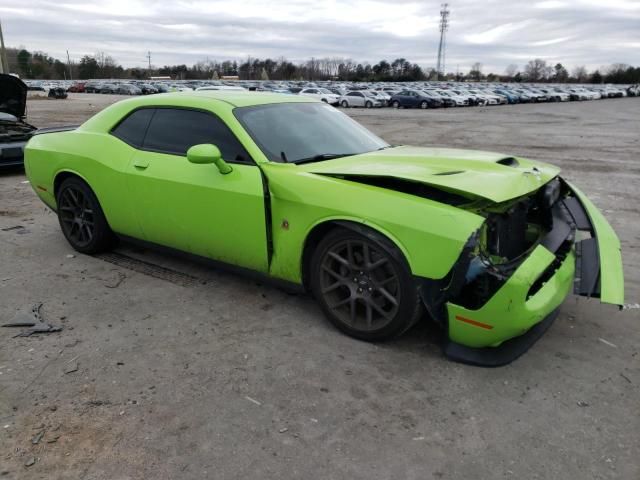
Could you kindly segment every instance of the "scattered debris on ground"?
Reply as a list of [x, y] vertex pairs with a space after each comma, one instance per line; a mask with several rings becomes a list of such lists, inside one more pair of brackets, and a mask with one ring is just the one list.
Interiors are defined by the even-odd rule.
[[34, 334], [49, 333], [58, 332], [62, 330], [63, 326], [55, 326], [45, 322], [41, 314], [42, 303], [37, 303], [28, 309], [26, 308], [17, 312], [12, 320], [8, 323], [2, 325], [2, 327], [30, 327], [13, 337], [28, 337]]
[[116, 273], [118, 277], [115, 281], [107, 283], [105, 283], [105, 287], [113, 289], [119, 287], [127, 277], [124, 273], [120, 272], [116, 272]]
[[79, 369], [79, 364], [77, 360], [79, 357], [77, 356], [66, 362], [63, 369], [63, 373], [66, 374], [70, 373], [75, 372]]
[[617, 345], [613, 344], [613, 343], [606, 340], [602, 338], [598, 338], [598, 340], [606, 345], [607, 345], [613, 348], [617, 348]]
[[39, 431], [32, 439], [32, 444], [36, 445], [37, 444], [41, 441], [44, 436], [45, 432], [44, 428], [43, 430]]

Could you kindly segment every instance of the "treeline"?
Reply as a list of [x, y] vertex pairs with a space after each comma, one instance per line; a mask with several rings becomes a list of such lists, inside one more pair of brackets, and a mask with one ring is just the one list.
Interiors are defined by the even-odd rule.
[[23, 48], [8, 48], [7, 55], [10, 70], [27, 79], [79, 79], [102, 78], [146, 79], [152, 76], [169, 76], [174, 79], [216, 79], [226, 76], [236, 76], [244, 80], [327, 80], [350, 81], [410, 81], [433, 80], [567, 83], [614, 83], [631, 84], [640, 83], [640, 68], [618, 63], [589, 73], [584, 66], [568, 70], [560, 63], [552, 65], [541, 59], [534, 59], [521, 68], [517, 65], [509, 65], [503, 74], [483, 73], [482, 63], [475, 63], [467, 73], [451, 72], [439, 77], [433, 68], [425, 69], [401, 57], [392, 61], [382, 60], [374, 64], [339, 57], [325, 58], [312, 58], [304, 62], [294, 63], [282, 57], [277, 59], [248, 58], [244, 61], [200, 61], [190, 66], [186, 64], [147, 68], [124, 68], [112, 57], [102, 52], [94, 55], [85, 55], [78, 61], [63, 62], [43, 52], [30, 52]]
[[[577, 66], [570, 71], [560, 63], [552, 65], [541, 59], [534, 59], [526, 64], [521, 71], [517, 65], [509, 65], [501, 79], [502, 81], [556, 83], [589, 83], [598, 84], [602, 83], [621, 84], [633, 84], [640, 83], [640, 67], [635, 67], [620, 63], [616, 63], [609, 66], [590, 72], [583, 66]], [[481, 64], [475, 63], [471, 70], [469, 75], [475, 79], [490, 81], [491, 73], [485, 78], [482, 74]]]

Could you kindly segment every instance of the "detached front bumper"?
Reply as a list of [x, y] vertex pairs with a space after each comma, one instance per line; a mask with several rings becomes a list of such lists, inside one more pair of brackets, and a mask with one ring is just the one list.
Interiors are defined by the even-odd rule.
[[621, 306], [624, 301], [624, 285], [620, 245], [616, 234], [600, 212], [586, 196], [576, 188], [566, 183], [573, 195], [557, 202], [553, 209], [553, 228], [494, 294], [480, 308], [472, 309], [450, 302], [446, 303], [448, 342], [445, 348], [445, 354], [454, 360], [484, 366], [497, 366], [509, 363], [525, 352], [550, 326], [566, 296], [573, 291], [577, 295], [598, 298], [603, 302]]

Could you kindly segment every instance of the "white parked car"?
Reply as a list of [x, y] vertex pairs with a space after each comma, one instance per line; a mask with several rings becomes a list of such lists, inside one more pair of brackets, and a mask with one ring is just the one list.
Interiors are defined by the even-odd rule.
[[361, 107], [370, 108], [383, 106], [383, 101], [379, 99], [370, 92], [366, 91], [352, 91], [339, 98], [339, 105], [344, 108], [355, 107]]
[[192, 88], [184, 86], [185, 85], [180, 85], [172, 84], [174, 85], [169, 85], [168, 88], [170, 92], [192, 92], [193, 90]]
[[449, 90], [436, 90], [435, 93], [440, 96], [450, 98], [454, 101], [456, 106], [469, 106], [469, 97], [461, 95]]
[[590, 92], [583, 88], [575, 87], [576, 88], [571, 88], [568, 90], [574, 94], [574, 95], [578, 96], [579, 100], [593, 100], [599, 98], [599, 95], [597, 95], [593, 92]]
[[391, 97], [387, 92], [381, 91], [372, 90], [368, 90], [367, 92], [379, 100], [380, 100], [383, 105], [384, 106], [388, 105], [390, 101]]
[[558, 89], [544, 88], [539, 89], [548, 96], [549, 101], [556, 102], [564, 102], [570, 100], [570, 96], [569, 94]]
[[327, 89], [323, 88], [305, 88], [300, 91], [298, 95], [310, 96], [317, 99], [329, 104], [334, 105], [338, 105], [339, 101], [341, 97], [338, 95], [333, 93]]
[[238, 86], [216, 85], [208, 85], [210, 86], [205, 86], [197, 88], [196, 87], [196, 91], [214, 91], [218, 90], [223, 91], [246, 91], [246, 89], [242, 87]]

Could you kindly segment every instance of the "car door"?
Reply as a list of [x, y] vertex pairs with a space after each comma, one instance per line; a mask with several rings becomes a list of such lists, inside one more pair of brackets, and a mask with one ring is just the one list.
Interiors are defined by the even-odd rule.
[[360, 92], [353, 92], [349, 95], [351, 96], [350, 101], [353, 105], [353, 106], [362, 107], [364, 106], [364, 97], [362, 93]]
[[408, 92], [406, 91], [400, 91], [396, 96], [396, 98], [400, 104], [400, 106], [404, 107], [409, 106], [408, 99]]
[[319, 93], [317, 89], [307, 89], [300, 93], [303, 95], [310, 96], [310, 97], [319, 98]]
[[410, 107], [415, 107], [419, 103], [418, 100], [419, 100], [418, 96], [415, 92], [411, 91], [408, 91], [407, 94], [406, 101], [406, 105]]
[[[267, 272], [267, 248], [263, 183], [259, 167], [253, 163], [247, 152], [223, 121], [212, 113], [198, 110], [162, 107], [155, 109], [146, 131], [142, 148], [136, 150], [129, 166], [129, 188], [134, 200], [130, 208], [135, 210], [145, 240], [205, 257], [260, 271]], [[221, 150], [222, 158], [232, 166], [232, 172], [223, 175], [214, 164], [193, 164], [186, 159], [186, 152], [191, 146], [204, 143], [214, 144]]]

